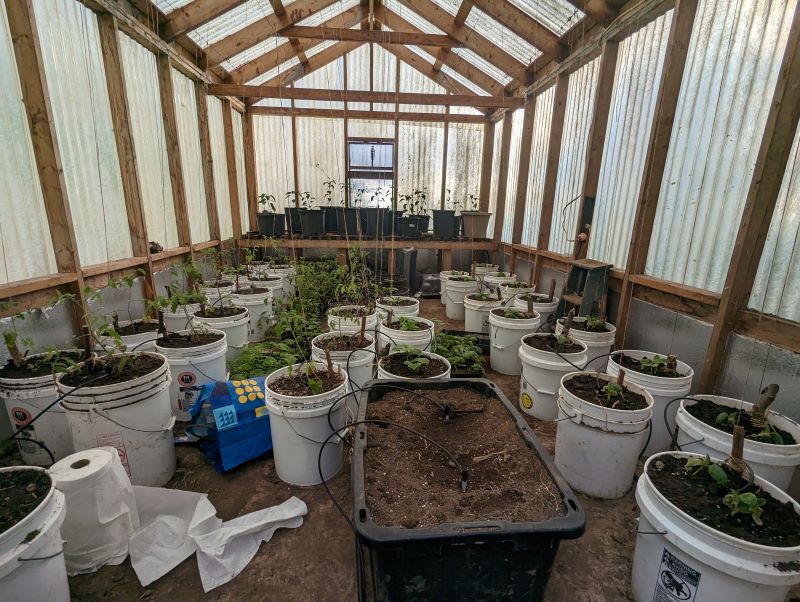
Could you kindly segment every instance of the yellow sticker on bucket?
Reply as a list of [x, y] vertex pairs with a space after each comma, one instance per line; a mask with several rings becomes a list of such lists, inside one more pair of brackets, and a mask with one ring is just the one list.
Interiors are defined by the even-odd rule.
[[533, 401], [531, 397], [528, 393], [523, 393], [521, 396], [521, 404], [525, 409], [529, 409], [533, 406]]

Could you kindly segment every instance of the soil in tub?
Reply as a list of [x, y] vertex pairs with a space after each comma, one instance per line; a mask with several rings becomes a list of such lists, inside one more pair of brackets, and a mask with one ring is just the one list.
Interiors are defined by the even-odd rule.
[[10, 358], [8, 362], [4, 367], [0, 368], [0, 378], [9, 379], [23, 379], [41, 377], [64, 371], [71, 365], [81, 362], [83, 358], [83, 351], [58, 351], [51, 354], [47, 354], [42, 357], [32, 358], [27, 358], [25, 363], [21, 366], [17, 367]]
[[268, 289], [261, 288], [250, 286], [251, 287], [239, 288], [236, 289], [236, 294], [248, 295], [252, 295], [261, 294], [268, 292]]
[[614, 381], [606, 381], [589, 374], [579, 374], [569, 379], [564, 382], [565, 387], [574, 395], [585, 401], [602, 407], [623, 410], [639, 410], [647, 407], [647, 401], [643, 396], [631, 391], [623, 385], [618, 389], [612, 387], [606, 388], [610, 385], [615, 385]]
[[645, 356], [640, 360], [621, 353], [612, 356], [618, 364], [627, 370], [631, 370], [653, 376], [669, 378], [677, 378], [686, 376], [678, 372], [675, 366], [669, 366], [667, 357], [659, 356], [664, 363], [657, 366], [650, 367], [642, 365], [642, 361], [655, 361], [656, 353], [651, 356]]
[[148, 374], [154, 371], [163, 365], [164, 361], [163, 357], [151, 354], [117, 354], [99, 357], [93, 361], [91, 360], [85, 362], [76, 369], [65, 374], [61, 379], [62, 384], [69, 387], [76, 387], [80, 385], [95, 387], [123, 383]]
[[195, 317], [206, 318], [218, 318], [231, 317], [243, 314], [247, 311], [246, 308], [231, 306], [205, 306], [199, 311], [195, 313]]
[[157, 339], [156, 343], [159, 347], [166, 348], [186, 348], [197, 347], [213, 343], [220, 340], [224, 336], [222, 333], [210, 332], [202, 332], [198, 331], [185, 334], [170, 333]]
[[329, 315], [341, 318], [355, 318], [367, 316], [370, 314], [369, 308], [362, 306], [357, 307], [333, 308], [329, 311]]
[[410, 306], [415, 305], [415, 301], [411, 299], [402, 297], [386, 297], [378, 300], [378, 302], [384, 305], [395, 306]]
[[393, 319], [390, 324], [389, 319], [383, 320], [383, 326], [387, 327], [393, 330], [404, 331], [414, 331], [429, 330], [432, 326], [424, 322], [415, 320], [408, 318], [401, 317]]
[[515, 308], [495, 308], [490, 311], [494, 315], [508, 319], [530, 319], [534, 318], [534, 315], [520, 310]]
[[270, 389], [282, 395], [298, 397], [307, 397], [324, 393], [336, 388], [344, 382], [345, 378], [341, 373], [324, 369], [315, 368], [307, 373], [305, 367], [301, 367], [299, 371], [294, 370], [291, 376], [284, 375], [276, 379], [269, 384]]
[[51, 487], [51, 479], [44, 471], [20, 469], [0, 473], [0, 534], [5, 532], [21, 521], [37, 507], [49, 492]]
[[121, 336], [126, 336], [149, 332], [157, 331], [159, 326], [157, 322], [146, 322], [139, 320], [114, 329]]
[[[708, 400], [703, 400], [686, 406], [686, 411], [691, 415], [707, 425], [729, 434], [733, 433], [734, 426], [738, 425], [744, 428], [746, 438], [764, 443], [768, 443], [788, 445], [793, 445], [797, 443], [791, 434], [773, 426], [769, 427], [778, 434], [782, 444], [768, 436], [757, 436], [764, 432], [764, 428], [755, 426], [752, 422], [752, 417], [750, 413], [732, 407], [720, 405]], [[716, 419], [724, 412], [726, 420], [721, 418], [719, 424]]]
[[329, 336], [317, 341], [315, 345], [321, 349], [329, 351], [353, 351], [367, 347], [371, 344], [370, 340], [364, 337], [360, 345], [360, 335], [357, 333], [354, 334], [338, 334], [334, 336]]
[[530, 335], [523, 338], [522, 341], [527, 346], [543, 351], [562, 354], [579, 353], [585, 349], [582, 345], [568, 338], [563, 344], [559, 345], [559, 336], [551, 334], [545, 336], [537, 335]]
[[414, 360], [415, 357], [401, 352], [399, 353], [392, 353], [388, 356], [382, 359], [380, 365], [388, 372], [396, 376], [408, 378], [434, 378], [441, 375], [447, 371], [447, 366], [445, 362], [439, 359], [423, 355], [429, 362], [422, 365], [415, 371], [410, 368], [405, 362]]

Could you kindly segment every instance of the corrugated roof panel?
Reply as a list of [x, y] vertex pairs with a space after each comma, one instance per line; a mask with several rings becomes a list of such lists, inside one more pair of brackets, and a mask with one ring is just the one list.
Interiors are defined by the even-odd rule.
[[383, 0], [382, 3], [388, 9], [400, 16], [414, 26], [426, 33], [435, 34], [444, 34], [444, 32], [436, 27], [414, 11], [409, 9], [397, 0]]
[[[401, 60], [400, 65], [400, 92], [407, 92], [425, 94], [439, 94], [443, 95], [447, 94], [447, 90], [417, 70]], [[444, 113], [445, 107], [432, 105], [412, 105], [400, 104], [399, 111], [439, 113]]]
[[531, 152], [526, 199], [525, 212], [521, 243], [530, 246], [537, 246], [539, 234], [541, 210], [546, 173], [550, 134], [555, 94], [555, 86], [551, 86], [537, 96], [535, 108]]
[[722, 291], [772, 98], [797, 0], [758, 2], [750, 0], [704, 0], [700, 4], [695, 21], [666, 163], [646, 269], [648, 275], [712, 291]]
[[506, 74], [501, 70], [476, 53], [466, 48], [454, 48], [453, 52], [457, 55], [465, 60], [505, 86], [512, 81], [512, 78]]
[[[218, 17], [190, 32], [188, 36], [203, 48], [235, 33], [246, 26], [275, 13], [267, 0], [250, 0], [224, 13]], [[286, 1], [283, 6], [289, 7], [292, 2]]]
[[476, 199], [479, 195], [482, 165], [482, 151], [485, 126], [481, 124], [454, 123], [448, 123], [448, 143], [447, 154], [446, 187], [449, 191], [449, 202], [445, 202], [445, 209], [453, 209], [457, 206], [459, 210], [472, 209], [470, 196]]
[[[298, 25], [307, 26], [318, 26], [327, 21], [359, 4], [359, 0], [340, 0], [325, 8], [298, 22]], [[336, 27], [340, 26], [334, 23], [332, 26]], [[284, 1], [284, 5], [288, 4]]]
[[[237, 182], [242, 230], [244, 233], [253, 228], [250, 223], [247, 187], [246, 169], [243, 132], [243, 115], [231, 107], [232, 123], [236, 167], [237, 173]], [[253, 199], [254, 204], [257, 201]]]
[[620, 43], [609, 117], [588, 252], [590, 258], [608, 262], [620, 268], [625, 267], [645, 162], [672, 15], [670, 11]]
[[300, 64], [300, 60], [296, 57], [292, 57], [291, 59], [278, 66], [273, 68], [254, 79], [247, 82], [250, 85], [260, 85], [285, 72]]
[[513, 112], [512, 127], [507, 175], [507, 182], [505, 207], [501, 240], [506, 243], [511, 243], [513, 231], [519, 167], [522, 136], [522, 129], [524, 117], [524, 109], [520, 108]]
[[525, 12], [530, 16], [559, 35], [562, 35], [584, 17], [584, 13], [574, 6], [564, 0], [507, 0], [512, 4], [516, 6]]
[[[347, 86], [349, 90], [370, 91], [370, 46], [365, 44], [346, 54], [347, 68]], [[369, 110], [370, 106], [369, 103], [350, 102], [347, 107], [352, 110]]]
[[240, 53], [221, 63], [221, 66], [228, 71], [232, 71], [253, 60], [275, 49], [284, 44], [288, 44], [288, 38], [276, 36], [248, 48]]
[[474, 93], [480, 95], [489, 95], [488, 93], [473, 82], [455, 71], [447, 65], [442, 65], [441, 72], [449, 78], [468, 88]]
[[326, 89], [331, 90], [331, 100], [321, 101], [316, 101], [296, 100], [294, 105], [298, 108], [311, 108], [344, 109], [344, 102], [334, 99], [341, 98], [339, 91], [343, 90], [344, 81], [343, 58], [340, 58], [316, 70], [294, 82], [294, 87], [299, 88]]
[[157, 8], [167, 15], [175, 10], [184, 6], [194, 0], [152, 0], [153, 4], [155, 4]]
[[491, 238], [494, 230], [494, 222], [496, 218], [496, 213], [500, 167], [500, 158], [502, 142], [502, 135], [505, 121], [501, 120], [495, 124], [493, 146], [492, 165], [490, 179], [489, 206], [489, 211], [491, 215], [487, 229], [488, 237]]

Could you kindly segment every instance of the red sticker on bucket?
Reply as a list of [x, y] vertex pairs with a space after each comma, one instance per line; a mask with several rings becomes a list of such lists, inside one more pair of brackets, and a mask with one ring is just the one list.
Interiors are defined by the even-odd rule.
[[180, 387], [189, 387], [195, 384], [196, 380], [196, 375], [192, 372], [187, 371], [181, 373], [176, 377]]
[[31, 413], [25, 408], [21, 407], [15, 407], [11, 409], [11, 414], [16, 425], [21, 426], [25, 426], [31, 421], [32, 417]]

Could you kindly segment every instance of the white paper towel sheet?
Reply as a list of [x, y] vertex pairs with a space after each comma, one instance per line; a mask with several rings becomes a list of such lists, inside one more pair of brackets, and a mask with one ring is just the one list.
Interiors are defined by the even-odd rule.
[[231, 580], [242, 571], [257, 552], [262, 541], [268, 542], [278, 528], [295, 528], [301, 526], [307, 511], [306, 503], [294, 496], [280, 505], [258, 511], [224, 522], [216, 516], [216, 510], [205, 494], [160, 488], [133, 486], [141, 527], [130, 539], [129, 551], [133, 568], [142, 585], [146, 586], [166, 574], [196, 551], [203, 589], [207, 592]]

